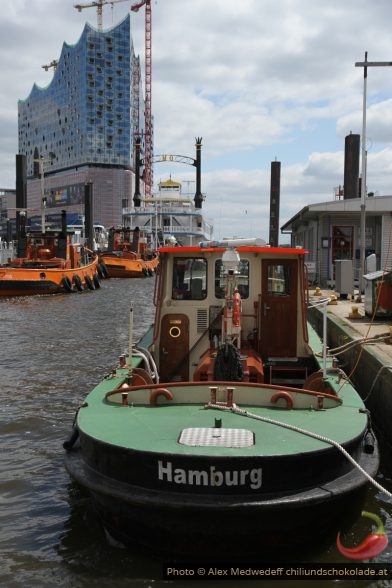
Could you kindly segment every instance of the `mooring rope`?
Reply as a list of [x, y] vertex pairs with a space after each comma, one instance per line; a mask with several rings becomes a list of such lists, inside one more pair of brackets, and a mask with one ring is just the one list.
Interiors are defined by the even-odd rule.
[[235, 414], [262, 421], [289, 429], [299, 433], [304, 434], [332, 445], [338, 449], [368, 480], [371, 483], [379, 490], [384, 493], [390, 498], [392, 498], [392, 494], [367, 473], [354, 459], [339, 443], [334, 440], [327, 437], [290, 424], [275, 420], [268, 417], [264, 417], [239, 408], [236, 405], [228, 406], [209, 403], [206, 408], [212, 408], [220, 410], [229, 411]]

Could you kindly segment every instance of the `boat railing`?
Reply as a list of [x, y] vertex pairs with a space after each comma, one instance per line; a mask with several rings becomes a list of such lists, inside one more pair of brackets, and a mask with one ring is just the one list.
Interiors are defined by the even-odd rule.
[[146, 205], [148, 206], [142, 206], [138, 209], [132, 208], [123, 208], [122, 211], [123, 215], [136, 216], [140, 214], [149, 214], [153, 216], [157, 214], [177, 214], [193, 216], [200, 216], [201, 212], [200, 209], [195, 209], [189, 204], [185, 205], [181, 205], [177, 203], [173, 203], [173, 204], [165, 206], [160, 205], [156, 206]]
[[328, 298], [323, 298], [316, 302], [309, 304], [309, 308], [312, 308], [322, 306], [323, 308], [323, 331], [322, 338], [323, 360], [323, 377], [326, 378], [327, 374], [327, 306], [331, 301], [331, 297], [326, 297]]

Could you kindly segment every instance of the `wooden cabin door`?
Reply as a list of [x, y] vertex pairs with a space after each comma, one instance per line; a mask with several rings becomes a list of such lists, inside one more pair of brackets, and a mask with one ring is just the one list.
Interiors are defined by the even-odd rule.
[[296, 357], [297, 331], [298, 276], [298, 261], [290, 259], [262, 260], [262, 290], [260, 304], [260, 321], [259, 330], [260, 352], [264, 358], [289, 358]]
[[159, 352], [159, 369], [161, 382], [180, 381], [189, 381], [189, 360], [188, 356], [189, 350], [189, 318], [183, 314], [171, 314], [163, 316], [161, 323], [160, 345]]

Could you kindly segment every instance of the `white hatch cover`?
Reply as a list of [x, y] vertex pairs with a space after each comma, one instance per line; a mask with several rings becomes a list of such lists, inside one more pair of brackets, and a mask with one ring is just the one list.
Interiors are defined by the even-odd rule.
[[235, 448], [240, 448], [249, 447], [254, 445], [254, 435], [252, 431], [245, 429], [221, 428], [187, 428], [182, 431], [179, 439], [179, 443], [184, 445], [206, 447], [211, 446], [215, 446]]

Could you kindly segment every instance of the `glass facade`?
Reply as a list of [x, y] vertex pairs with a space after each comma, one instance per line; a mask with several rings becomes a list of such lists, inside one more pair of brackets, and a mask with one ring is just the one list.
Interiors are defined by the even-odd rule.
[[128, 14], [119, 24], [101, 32], [87, 23], [79, 40], [75, 45], [64, 44], [51, 82], [45, 89], [34, 85], [27, 99], [18, 101], [19, 153], [26, 155], [27, 178], [39, 177], [39, 163], [33, 161], [41, 157], [45, 159], [45, 172], [49, 174], [82, 166], [107, 166], [128, 169], [132, 168], [133, 135], [135, 124], [140, 129], [144, 129], [143, 113], [145, 107], [139, 107], [141, 87], [139, 74], [135, 93], [135, 67], [140, 72], [139, 60], [135, 57], [130, 34], [130, 17]]

